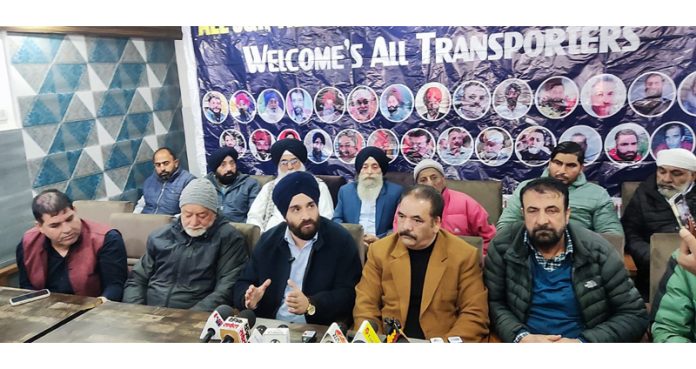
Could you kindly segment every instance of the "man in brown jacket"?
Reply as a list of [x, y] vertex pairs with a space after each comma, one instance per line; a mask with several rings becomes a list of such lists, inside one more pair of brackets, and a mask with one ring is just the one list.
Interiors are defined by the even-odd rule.
[[477, 250], [459, 238], [441, 229], [441, 222], [444, 203], [441, 195], [433, 187], [418, 185], [404, 192], [398, 211], [398, 232], [375, 242], [369, 249], [361, 280], [356, 287], [356, 301], [353, 313], [356, 328], [366, 319], [378, 324], [377, 330], [383, 332], [383, 318], [396, 319], [403, 325], [405, 336], [424, 339], [457, 336], [466, 342], [481, 342], [487, 339], [489, 331], [487, 292], [483, 282]]

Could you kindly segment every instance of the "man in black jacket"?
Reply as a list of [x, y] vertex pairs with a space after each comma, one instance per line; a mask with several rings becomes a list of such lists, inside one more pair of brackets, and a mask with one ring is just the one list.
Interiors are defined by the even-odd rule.
[[272, 197], [274, 203], [284, 217], [286, 221], [264, 232], [254, 250], [251, 259], [234, 287], [233, 305], [239, 309], [255, 310], [256, 316], [292, 322], [329, 325], [333, 322], [343, 322], [349, 326], [355, 299], [355, 286], [360, 279], [361, 267], [357, 247], [350, 234], [341, 226], [328, 219], [319, 216], [318, 206], [320, 193], [316, 179], [308, 172], [293, 172], [279, 181], [273, 190]]
[[[646, 301], [649, 294], [650, 274], [650, 239], [653, 233], [675, 233], [680, 230], [675, 215], [668, 202], [671, 197], [679, 193], [686, 193], [686, 199], [692, 215], [696, 217], [696, 192], [693, 185], [696, 175], [696, 156], [688, 150], [677, 148], [658, 151], [656, 160], [657, 168], [656, 173], [648, 177], [637, 189], [625, 210], [621, 220], [626, 238], [626, 249], [633, 259], [637, 267], [636, 286]], [[662, 276], [652, 276], [658, 279]]]
[[605, 239], [575, 223], [569, 223], [570, 212], [567, 186], [555, 178], [543, 177], [529, 182], [521, 191], [521, 202], [524, 215], [524, 223], [511, 224], [503, 228], [490, 243], [485, 264], [484, 281], [488, 290], [490, 320], [495, 331], [504, 342], [630, 342], [639, 340], [649, 324], [644, 302], [630, 280], [619, 255]]

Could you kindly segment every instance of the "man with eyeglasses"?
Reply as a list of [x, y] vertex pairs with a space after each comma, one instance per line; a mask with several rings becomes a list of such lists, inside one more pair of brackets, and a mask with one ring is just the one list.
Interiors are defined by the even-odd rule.
[[224, 147], [211, 154], [208, 160], [208, 173], [207, 177], [213, 185], [216, 191], [218, 198], [218, 214], [222, 214], [229, 220], [233, 222], [244, 223], [246, 219], [250, 206], [256, 198], [260, 190], [259, 183], [247, 174], [239, 173], [237, 165], [238, 153], [234, 148]]
[[376, 114], [376, 103], [375, 98], [369, 90], [365, 88], [361, 88], [356, 90], [355, 90], [351, 96], [350, 107], [350, 115], [359, 123], [364, 123], [373, 119]]
[[430, 137], [424, 129], [417, 129], [407, 133], [407, 138], [410, 144], [407, 150], [405, 150], [406, 157], [411, 161], [417, 163], [424, 159], [431, 158], [433, 155], [433, 150], [434, 148]]
[[[277, 165], [278, 174], [276, 179], [265, 184], [256, 198], [253, 202], [247, 216], [247, 223], [256, 225], [260, 228], [262, 233], [270, 229], [284, 221], [284, 217], [274, 204], [272, 197], [273, 190], [278, 182], [285, 176], [290, 173], [300, 171], [307, 171], [304, 164], [307, 160], [307, 150], [302, 141], [293, 139], [283, 139], [278, 141], [271, 146], [271, 158], [273, 163]], [[318, 205], [321, 216], [332, 219], [334, 206], [330, 192], [326, 184], [320, 179], [315, 177], [318, 183], [321, 195]]]
[[338, 139], [338, 152], [339, 158], [346, 162], [352, 163], [354, 161], [358, 151], [358, 147], [357, 138], [354, 132], [349, 131], [345, 131]]

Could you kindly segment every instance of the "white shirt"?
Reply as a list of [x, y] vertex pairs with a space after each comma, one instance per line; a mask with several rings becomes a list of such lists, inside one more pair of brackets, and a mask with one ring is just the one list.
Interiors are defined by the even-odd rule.
[[[304, 277], [311, 253], [313, 245], [316, 241], [318, 237], [318, 231], [312, 239], [308, 241], [303, 248], [299, 248], [292, 237], [289, 228], [287, 228], [284, 237], [287, 242], [292, 258], [290, 274], [289, 279], [296, 283], [299, 289], [302, 290]], [[284, 298], [282, 303], [277, 312], [275, 319], [295, 323], [306, 324], [305, 316], [288, 312], [288, 307], [285, 302], [285, 298], [292, 289], [287, 283], [287, 281], [283, 281], [286, 285], [284, 292]]]
[[359, 224], [363, 226], [365, 234], [369, 234], [376, 235], [376, 201], [369, 202], [360, 200], [362, 201], [360, 213]]

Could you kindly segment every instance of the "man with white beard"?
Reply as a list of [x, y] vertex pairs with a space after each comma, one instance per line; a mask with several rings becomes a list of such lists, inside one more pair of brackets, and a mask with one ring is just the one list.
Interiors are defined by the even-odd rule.
[[367, 246], [387, 235], [390, 229], [399, 200], [403, 190], [401, 186], [383, 179], [384, 174], [388, 171], [389, 160], [384, 151], [376, 147], [369, 146], [361, 150], [356, 156], [355, 165], [358, 180], [344, 185], [339, 190], [337, 207], [334, 212], [333, 221], [340, 223], [348, 223], [361, 224], [364, 229], [363, 243]]
[[[623, 225], [626, 238], [626, 249], [632, 257], [637, 267], [636, 286], [644, 298], [648, 296], [650, 275], [650, 239], [653, 233], [675, 233], [679, 231], [679, 226], [668, 202], [670, 198], [679, 193], [685, 193], [688, 206], [693, 216], [696, 216], [696, 192], [693, 185], [696, 178], [696, 156], [688, 150], [678, 148], [659, 151], [656, 158], [657, 169], [656, 173], [650, 176], [638, 187], [626, 208], [621, 220]], [[657, 279], [662, 276], [652, 276]]]
[[192, 180], [185, 188], [180, 195], [181, 214], [180, 218], [150, 234], [147, 241], [146, 253], [134, 267], [130, 276], [126, 282], [123, 297], [123, 302], [173, 308], [211, 311], [221, 304], [229, 302], [232, 298], [232, 288], [248, 259], [248, 252], [243, 236], [229, 222], [224, 216], [218, 214], [218, 197], [213, 185], [206, 177]]
[[[297, 171], [307, 171], [304, 164], [307, 160], [307, 150], [302, 141], [294, 139], [283, 139], [278, 141], [271, 146], [271, 157], [272, 161], [277, 167], [278, 175], [274, 180], [265, 184], [252, 204], [247, 215], [247, 223], [256, 225], [260, 228], [262, 233], [284, 221], [284, 217], [279, 211], [273, 202], [272, 197], [273, 190], [278, 181], [288, 174]], [[331, 219], [333, 215], [333, 211], [334, 207], [330, 191], [325, 183], [321, 179], [314, 177], [318, 181], [321, 196], [318, 204], [320, 215], [327, 218]]]

